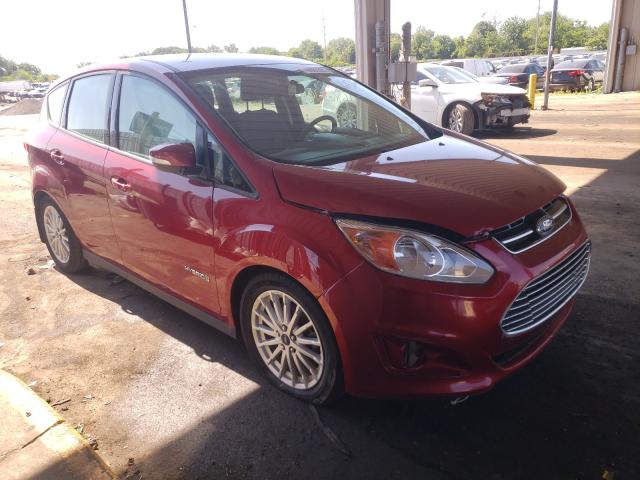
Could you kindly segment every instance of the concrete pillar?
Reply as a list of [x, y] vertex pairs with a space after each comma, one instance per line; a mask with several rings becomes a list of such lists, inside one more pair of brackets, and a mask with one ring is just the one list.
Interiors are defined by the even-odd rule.
[[355, 4], [356, 36], [356, 65], [357, 79], [362, 82], [376, 89], [376, 22], [380, 21], [384, 22], [386, 33], [386, 38], [389, 39], [390, 25], [390, 0], [354, 0]]

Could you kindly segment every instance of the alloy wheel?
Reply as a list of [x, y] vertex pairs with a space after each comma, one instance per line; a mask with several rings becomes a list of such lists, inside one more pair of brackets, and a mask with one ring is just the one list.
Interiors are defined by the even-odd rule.
[[463, 132], [463, 116], [459, 109], [454, 107], [450, 112], [449, 117], [449, 129], [456, 132]]
[[279, 290], [269, 290], [260, 294], [253, 303], [251, 314], [251, 328], [254, 342], [261, 359], [272, 374], [285, 384], [297, 390], [307, 390], [315, 386], [321, 379], [324, 368], [324, 351], [321, 338], [314, 322], [301, 305], [293, 297]]
[[43, 214], [45, 234], [49, 245], [53, 253], [58, 261], [64, 264], [69, 262], [71, 253], [69, 243], [69, 239], [64, 222], [57, 209], [50, 205], [47, 205]]
[[337, 121], [339, 126], [345, 128], [357, 128], [357, 114], [355, 108], [351, 105], [347, 105], [340, 109], [337, 115]]

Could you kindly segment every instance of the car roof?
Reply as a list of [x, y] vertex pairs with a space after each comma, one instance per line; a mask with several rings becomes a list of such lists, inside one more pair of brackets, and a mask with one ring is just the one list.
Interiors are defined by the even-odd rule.
[[203, 53], [189, 54], [177, 54], [157, 55], [127, 58], [122, 59], [118, 62], [89, 65], [84, 71], [124, 68], [136, 69], [136, 67], [162, 69], [168, 69], [175, 72], [187, 72], [191, 71], [240, 66], [263, 65], [292, 64], [316, 65], [312, 62], [292, 57], [256, 54]]

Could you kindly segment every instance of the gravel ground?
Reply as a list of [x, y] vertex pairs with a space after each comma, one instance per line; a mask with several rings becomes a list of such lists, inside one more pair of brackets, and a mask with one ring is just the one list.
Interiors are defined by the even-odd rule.
[[0, 105], [0, 115], [4, 116], [27, 115], [38, 114], [40, 111], [42, 105], [43, 99], [38, 99], [35, 98], [31, 99], [25, 99], [18, 102], [12, 105]]
[[[310, 408], [277, 392], [255, 372], [239, 344], [126, 282], [119, 283], [100, 271], [66, 277], [51, 267], [45, 248], [38, 240], [30, 202], [29, 179], [20, 137], [37, 116], [0, 116], [0, 301], [0, 366], [19, 376], [47, 400], [72, 399], [58, 408], [66, 419], [98, 442], [99, 452], [122, 477], [153, 479], [229, 478], [238, 479], [292, 478], [557, 479], [595, 479], [614, 471], [616, 480], [640, 478], [640, 365], [638, 351], [640, 305], [638, 241], [640, 229], [640, 94], [552, 96], [551, 111], [534, 113], [529, 126], [478, 135], [483, 139], [527, 156], [545, 165], [565, 181], [593, 239], [594, 251], [591, 274], [564, 329], [535, 362], [491, 392], [455, 406], [440, 400], [366, 400], [346, 398], [333, 407], [319, 409], [320, 425]], [[331, 429], [343, 443], [336, 444], [325, 436], [321, 424]]]

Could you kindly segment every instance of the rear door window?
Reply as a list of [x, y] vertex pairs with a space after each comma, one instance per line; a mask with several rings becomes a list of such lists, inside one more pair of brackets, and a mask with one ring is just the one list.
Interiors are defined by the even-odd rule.
[[119, 149], [147, 159], [151, 148], [158, 145], [168, 143], [192, 143], [196, 149], [196, 127], [197, 123], [194, 115], [176, 98], [162, 86], [153, 81], [133, 75], [125, 75], [122, 79], [118, 118], [118, 145]]
[[74, 81], [68, 106], [66, 128], [83, 136], [105, 144], [109, 142], [108, 133], [108, 107], [112, 85], [113, 74], [99, 74], [80, 78]]

